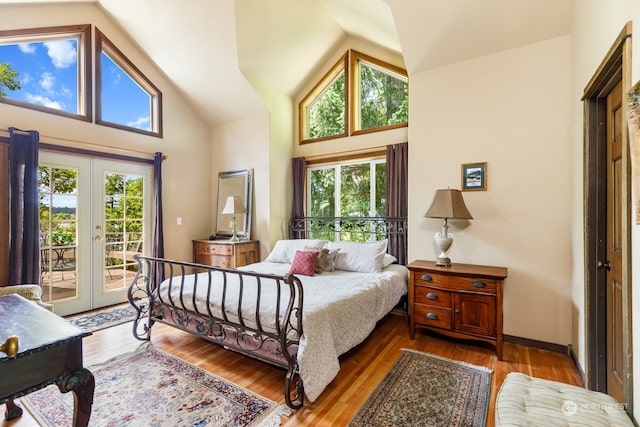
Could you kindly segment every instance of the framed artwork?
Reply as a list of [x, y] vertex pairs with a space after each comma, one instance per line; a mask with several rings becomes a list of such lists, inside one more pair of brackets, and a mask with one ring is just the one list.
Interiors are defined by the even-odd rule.
[[462, 191], [486, 191], [487, 187], [487, 162], [480, 162], [478, 163], [474, 163], [462, 164]]

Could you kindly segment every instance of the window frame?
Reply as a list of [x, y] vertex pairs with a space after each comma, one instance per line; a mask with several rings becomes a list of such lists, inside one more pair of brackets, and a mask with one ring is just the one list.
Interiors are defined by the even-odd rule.
[[[386, 163], [386, 152], [380, 151], [375, 151], [364, 157], [360, 155], [344, 156], [337, 156], [307, 163], [305, 181], [305, 206], [306, 216], [312, 216], [311, 209], [312, 204], [311, 197], [311, 175], [314, 170], [333, 168], [336, 172], [336, 180], [335, 178], [336, 190], [334, 197], [335, 217], [341, 216], [340, 196], [341, 192], [340, 167], [347, 165], [361, 163], [369, 163], [370, 172], [375, 172], [376, 164], [381, 163]], [[371, 179], [370, 186], [369, 216], [372, 216], [376, 206], [375, 179]]]
[[374, 127], [366, 129], [359, 129], [361, 111], [360, 106], [361, 95], [360, 86], [360, 62], [363, 62], [372, 67], [377, 68], [386, 73], [399, 78], [406, 79], [408, 84], [408, 75], [406, 70], [357, 51], [352, 50], [351, 53], [351, 90], [352, 97], [351, 102], [352, 109], [349, 116], [351, 133], [352, 136], [399, 128], [408, 126], [408, 120], [404, 122]]
[[[404, 69], [352, 49], [348, 49], [346, 53], [339, 59], [302, 99], [298, 105], [298, 113], [299, 145], [371, 133], [404, 127], [408, 127], [408, 120], [404, 122], [365, 129], [356, 129], [356, 121], [360, 117], [359, 105], [360, 93], [359, 62], [361, 61], [390, 74], [407, 79], [408, 85], [408, 73]], [[307, 138], [308, 119], [307, 114], [307, 109], [329, 86], [343, 69], [345, 76], [345, 133], [315, 138]]]
[[[162, 93], [97, 27], [95, 31], [96, 44], [95, 49], [95, 56], [96, 70], [95, 75], [96, 83], [95, 87], [96, 95], [96, 108], [95, 123], [101, 125], [160, 138], [163, 136], [162, 115]], [[140, 129], [108, 121], [102, 119], [102, 54], [103, 52], [116, 64], [135, 82], [146, 92], [148, 93], [151, 99], [150, 112], [151, 131]]]
[[77, 107], [80, 112], [76, 114], [44, 106], [0, 96], [1, 103], [80, 120], [88, 122], [92, 122], [92, 73], [91, 48], [92, 44], [91, 31], [91, 24], [78, 25], [60, 26], [0, 31], [0, 40], [10, 40], [15, 39], [15, 43], [34, 41], [38, 42], [66, 38], [78, 38], [77, 51], [77, 90], [78, 96]]
[[[349, 67], [348, 54], [345, 53], [329, 70], [322, 78], [302, 100], [299, 104], [299, 138], [300, 144], [329, 140], [348, 136], [349, 128], [349, 121], [348, 117], [349, 105], [349, 97], [347, 93], [349, 85]], [[307, 110], [318, 98], [319, 96], [323, 94], [340, 74], [344, 71], [345, 81], [345, 92], [344, 131], [343, 133], [315, 138], [307, 138], [308, 119]]]

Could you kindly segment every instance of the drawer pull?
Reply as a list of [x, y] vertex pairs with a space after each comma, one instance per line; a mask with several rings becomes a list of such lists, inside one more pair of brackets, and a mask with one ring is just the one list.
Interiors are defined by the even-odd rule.
[[430, 292], [426, 294], [426, 298], [432, 300], [437, 300], [438, 298], [438, 296], [434, 293]]
[[434, 313], [432, 313], [430, 312], [426, 314], [426, 318], [430, 319], [431, 320], [438, 320], [438, 316]]
[[477, 288], [485, 288], [487, 286], [485, 282], [481, 281], [475, 281], [474, 283], [473, 281], [473, 286]]
[[421, 280], [426, 281], [432, 281], [432, 277], [431, 276], [427, 274], [424, 274], [421, 276]]

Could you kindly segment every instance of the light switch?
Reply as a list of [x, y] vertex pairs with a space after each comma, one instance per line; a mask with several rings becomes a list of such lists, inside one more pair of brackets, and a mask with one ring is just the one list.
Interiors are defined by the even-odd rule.
[[182, 217], [177, 217], [177, 225], [182, 225]]

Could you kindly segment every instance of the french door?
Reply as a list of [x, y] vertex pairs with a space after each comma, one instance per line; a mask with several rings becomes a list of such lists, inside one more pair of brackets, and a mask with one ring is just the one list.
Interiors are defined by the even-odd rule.
[[45, 152], [41, 152], [39, 157], [40, 227], [43, 299], [54, 304], [56, 313], [62, 315], [72, 314], [126, 301], [126, 290], [137, 270], [137, 264], [133, 258], [136, 253], [144, 253], [150, 241], [150, 204], [151, 166], [133, 163], [96, 159]]

